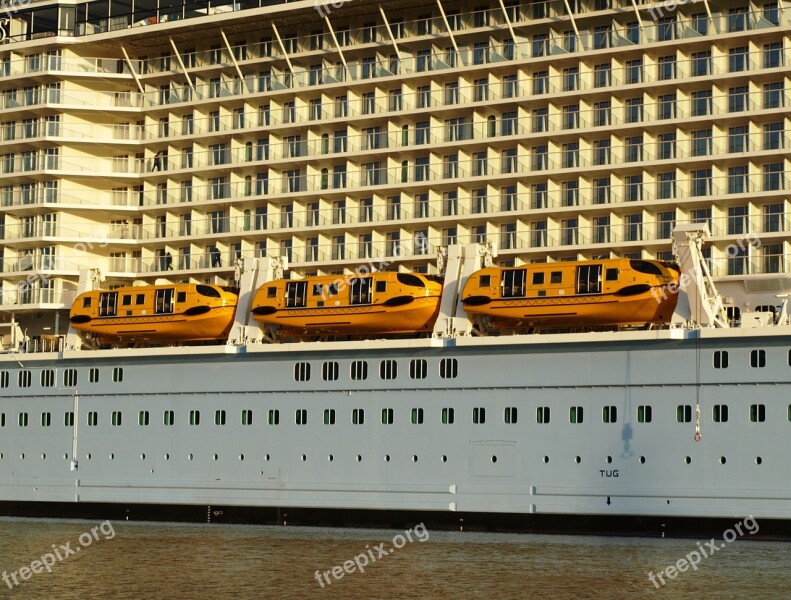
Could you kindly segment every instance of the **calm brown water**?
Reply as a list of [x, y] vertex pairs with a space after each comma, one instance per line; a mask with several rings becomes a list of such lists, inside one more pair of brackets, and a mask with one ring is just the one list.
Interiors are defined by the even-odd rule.
[[[12, 589], [0, 580], [0, 598], [50, 599], [63, 598], [98, 599], [112, 598], [259, 599], [319, 598], [330, 599], [425, 598], [429, 599], [554, 598], [791, 598], [791, 543], [735, 541], [701, 562], [697, 571], [682, 572], [661, 589], [655, 589], [646, 575], [667, 567], [697, 548], [696, 540], [487, 534], [415, 530], [403, 547], [353, 572], [336, 579], [329, 573], [322, 589], [315, 577], [315, 570], [328, 571], [360, 554], [377, 557], [379, 543], [387, 550], [403, 542], [395, 536], [405, 531], [114, 522], [97, 529], [95, 539], [51, 567], [52, 573], [30, 574], [30, 578]], [[100, 522], [0, 519], [0, 575], [16, 571], [66, 543], [73, 551]]]

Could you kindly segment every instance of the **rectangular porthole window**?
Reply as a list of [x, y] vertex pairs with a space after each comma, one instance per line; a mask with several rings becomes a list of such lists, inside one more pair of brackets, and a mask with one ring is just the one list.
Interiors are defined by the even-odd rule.
[[570, 423], [578, 424], [583, 422], [583, 406], [570, 406], [569, 419]]
[[9, 387], [9, 374], [7, 371], [3, 371], [1, 372], [0, 373], [0, 388], [5, 388]]
[[150, 416], [149, 411], [139, 411], [138, 420], [138, 424], [141, 426], [148, 426], [150, 421]]
[[122, 382], [124, 373], [122, 367], [116, 367], [114, 368], [113, 369], [113, 382], [118, 383]]
[[273, 409], [268, 411], [268, 425], [279, 425], [280, 420], [279, 415], [279, 409]]
[[51, 413], [47, 412], [42, 412], [41, 415], [41, 426], [43, 427], [47, 427], [51, 426]]
[[368, 376], [368, 368], [367, 361], [361, 360], [356, 360], [351, 363], [351, 369], [350, 371], [351, 379], [357, 381], [366, 380]]
[[713, 406], [713, 422], [728, 422], [728, 405], [724, 404], [718, 404]]
[[504, 411], [504, 422], [507, 424], [517, 424], [517, 407], [506, 407]]
[[298, 425], [307, 425], [307, 420], [308, 415], [306, 409], [297, 409], [295, 412], [295, 423]]
[[310, 364], [306, 362], [299, 362], [295, 364], [294, 371], [294, 380], [302, 382], [310, 380]]
[[472, 413], [472, 422], [475, 424], [481, 424], [485, 423], [485, 407], [474, 407]]
[[713, 357], [713, 364], [714, 368], [719, 369], [723, 369], [728, 368], [728, 351], [715, 351]]
[[456, 378], [458, 374], [458, 363], [457, 359], [453, 358], [445, 358], [440, 361], [440, 365], [439, 369], [440, 377], [444, 379]]
[[55, 378], [55, 374], [54, 370], [50, 369], [46, 369], [41, 372], [40, 377], [40, 382], [42, 387], [50, 387], [54, 386]]
[[550, 407], [544, 407], [538, 406], [536, 413], [536, 419], [537, 423], [542, 424], [546, 424], [550, 422]]
[[112, 426], [116, 427], [121, 425], [122, 423], [122, 413], [119, 411], [113, 411], [111, 416], [111, 420]]
[[191, 410], [189, 414], [189, 426], [198, 426], [200, 423], [200, 410]]
[[338, 379], [339, 375], [339, 363], [332, 361], [328, 362], [324, 362], [322, 366], [322, 379], [325, 381], [334, 381]]
[[397, 378], [397, 362], [394, 360], [382, 360], [380, 363], [380, 379], [387, 380], [391, 380]]
[[412, 359], [410, 362], [410, 379], [425, 379], [427, 375], [427, 361], [424, 359]]
[[174, 411], [170, 410], [168, 410], [163, 412], [163, 424], [166, 426], [173, 426], [174, 424]]
[[99, 381], [99, 369], [97, 368], [91, 368], [89, 371], [89, 382], [92, 383], [98, 383]]
[[77, 384], [77, 370], [72, 368], [64, 369], [63, 376], [63, 383], [64, 387], [75, 387]]
[[30, 387], [32, 379], [31, 371], [27, 370], [22, 370], [18, 372], [18, 387], [23, 388]]
[[336, 421], [335, 409], [324, 409], [324, 425], [334, 425]]
[[752, 350], [750, 354], [750, 366], [754, 368], [762, 368], [766, 366], [766, 351], [761, 349], [762, 350]]
[[766, 415], [765, 414], [765, 404], [752, 404], [750, 407], [750, 422], [765, 422]]
[[424, 418], [424, 410], [421, 408], [412, 408], [411, 413], [411, 424], [423, 424]]
[[442, 424], [453, 424], [455, 419], [455, 412], [454, 408], [448, 407], [442, 409]]
[[241, 411], [241, 424], [244, 426], [249, 426], [253, 424], [253, 413], [251, 409], [246, 409]]
[[649, 405], [639, 405], [637, 411], [637, 419], [639, 423], [650, 423], [652, 420], [652, 407]]
[[608, 423], [612, 423], [617, 422], [617, 406], [604, 406], [602, 413], [603, 422]]
[[90, 411], [87, 415], [87, 425], [91, 427], [94, 427], [98, 425], [98, 413], [95, 411]]
[[353, 409], [352, 414], [352, 424], [357, 425], [364, 425], [365, 416], [364, 409], [360, 408], [356, 408], [358, 409]]
[[394, 420], [394, 412], [392, 408], [383, 408], [381, 412], [381, 420], [382, 424], [388, 425], [392, 425]]
[[215, 410], [215, 425], [222, 426], [226, 424], [226, 410]]
[[27, 427], [28, 425], [28, 413], [26, 412], [22, 412], [18, 414], [18, 423], [19, 427]]
[[687, 423], [691, 422], [692, 416], [692, 409], [691, 405], [677, 405], [676, 418], [678, 423]]
[[64, 413], [64, 426], [69, 427], [73, 427], [74, 425], [74, 413], [69, 411]]

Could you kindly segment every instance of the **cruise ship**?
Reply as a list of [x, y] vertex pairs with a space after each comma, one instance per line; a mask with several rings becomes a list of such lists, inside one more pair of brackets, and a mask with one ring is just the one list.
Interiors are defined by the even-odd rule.
[[[789, 114], [787, 51], [791, 17], [782, 2], [663, 3], [620, 0], [417, 2], [228, 0], [43, 1], [4, 5], [0, 18], [0, 505], [7, 514], [75, 514], [82, 509], [133, 514], [263, 515], [277, 521], [366, 522], [415, 513], [456, 525], [488, 521], [516, 530], [554, 515], [563, 522], [628, 518], [637, 523], [744, 516], [785, 521], [791, 518], [791, 475], [786, 437], [791, 430], [791, 334], [787, 313], [789, 232], [786, 124]], [[485, 333], [463, 309], [461, 287], [480, 268], [611, 260], [679, 262], [678, 306], [665, 325]], [[270, 280], [358, 276], [362, 269], [433, 277], [445, 283], [434, 329], [413, 335], [280, 341], [264, 334], [249, 312], [255, 291]], [[85, 292], [171, 284], [240, 289], [233, 324], [224, 343], [90, 344], [69, 323], [71, 304]]]

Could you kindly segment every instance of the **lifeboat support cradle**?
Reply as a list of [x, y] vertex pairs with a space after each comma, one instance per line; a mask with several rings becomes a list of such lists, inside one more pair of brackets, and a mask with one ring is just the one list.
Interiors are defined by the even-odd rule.
[[[92, 269], [80, 269], [78, 283], [75, 298], [81, 294], [99, 289], [102, 282], [106, 280], [100, 269], [94, 268]], [[65, 343], [65, 348], [71, 350], [80, 350], [83, 344], [83, 338], [70, 324], [67, 333]]]
[[263, 284], [273, 280], [283, 278], [288, 266], [287, 259], [283, 257], [266, 257], [268, 258], [238, 259], [236, 266], [236, 278], [239, 288], [239, 292], [233, 324], [227, 341], [227, 345], [243, 345], [257, 342], [262, 332], [257, 324], [250, 325], [252, 302], [257, 289]]

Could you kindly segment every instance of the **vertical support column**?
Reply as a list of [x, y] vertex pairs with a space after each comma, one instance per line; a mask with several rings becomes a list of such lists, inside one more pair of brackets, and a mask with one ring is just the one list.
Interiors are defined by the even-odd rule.
[[195, 87], [183, 61], [181, 56], [172, 37], [170, 37], [169, 40], [171, 46], [188, 83], [188, 84], [194, 93]]
[[126, 50], [124, 46], [120, 46], [127, 65], [137, 85], [141, 95], [145, 96], [145, 92], [141, 82], [137, 73]]

